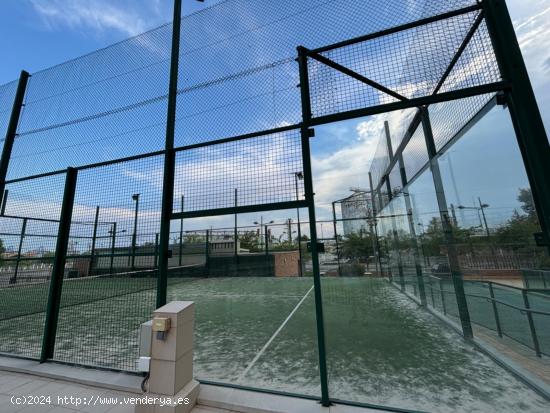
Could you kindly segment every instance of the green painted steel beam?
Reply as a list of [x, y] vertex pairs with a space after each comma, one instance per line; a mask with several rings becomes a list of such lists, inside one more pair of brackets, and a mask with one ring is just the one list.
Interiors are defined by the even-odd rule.
[[169, 255], [170, 233], [170, 227], [172, 216], [174, 186], [175, 174], [175, 159], [174, 142], [177, 100], [179, 65], [180, 37], [181, 23], [182, 0], [174, 0], [172, 40], [171, 51], [170, 74], [168, 98], [167, 119], [165, 146], [163, 190], [162, 191], [162, 202], [159, 245], [159, 265], [157, 283], [157, 295], [156, 306], [158, 308], [166, 304], [167, 296], [168, 265]]
[[66, 176], [65, 185], [57, 238], [56, 249], [49, 288], [48, 300], [47, 304], [42, 347], [40, 361], [43, 362], [54, 357], [55, 342], [62, 290], [68, 246], [77, 180], [78, 171], [74, 168], [68, 168]]
[[501, 0], [484, 0], [482, 4], [485, 12], [487, 27], [490, 35], [502, 78], [514, 85], [505, 94], [522, 156], [530, 184], [540, 224], [548, 245], [548, 251], [550, 255], [550, 188], [548, 181], [550, 174], [550, 146], [528, 73], [505, 1]]

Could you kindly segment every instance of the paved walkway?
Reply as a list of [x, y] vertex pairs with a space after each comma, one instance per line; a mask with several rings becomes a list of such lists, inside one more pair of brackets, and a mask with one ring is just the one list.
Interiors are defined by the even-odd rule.
[[[134, 413], [134, 405], [124, 404], [124, 398], [137, 397], [135, 393], [128, 393], [69, 383], [64, 381], [49, 379], [31, 375], [0, 371], [0, 413], [73, 413], [77, 412], [94, 413]], [[230, 413], [226, 410], [216, 409], [210, 407], [196, 406], [191, 413]], [[23, 404], [23, 399], [29, 396], [36, 396], [34, 402], [41, 402], [45, 404], [34, 404], [36, 405]], [[72, 403], [69, 397], [73, 397]]]

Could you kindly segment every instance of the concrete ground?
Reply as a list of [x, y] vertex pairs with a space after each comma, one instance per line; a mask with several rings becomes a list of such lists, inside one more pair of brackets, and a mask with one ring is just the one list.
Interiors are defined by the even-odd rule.
[[[126, 404], [124, 398], [133, 398], [136, 394], [81, 385], [27, 374], [14, 373], [2, 371], [0, 375], [0, 413], [73, 413], [77, 412], [94, 413], [134, 413], [134, 405]], [[228, 413], [231, 411], [205, 406], [196, 406], [191, 413]], [[33, 396], [33, 402], [38, 404], [30, 405], [29, 396]], [[27, 400], [25, 404], [23, 397]]]
[[[138, 396], [137, 392], [128, 392], [106, 388], [121, 386], [118, 373], [112, 373], [114, 382], [118, 381], [119, 385], [106, 384], [102, 387], [86, 385], [54, 378], [4, 370], [0, 367], [0, 413], [134, 413], [134, 405], [126, 404], [124, 399]], [[340, 405], [324, 408], [315, 401], [207, 385], [201, 385], [198, 403], [190, 413], [383, 413], [383, 411]], [[58, 376], [62, 371], [69, 372], [69, 377], [72, 376], [71, 369], [82, 372], [79, 367], [59, 366], [54, 373]], [[23, 397], [34, 396], [33, 403], [42, 402], [42, 404], [23, 404]]]

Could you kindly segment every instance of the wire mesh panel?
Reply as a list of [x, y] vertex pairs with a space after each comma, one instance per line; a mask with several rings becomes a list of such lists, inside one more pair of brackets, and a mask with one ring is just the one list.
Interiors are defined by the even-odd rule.
[[[171, 25], [165, 25], [151, 31], [73, 60], [33, 74], [29, 82], [17, 138], [15, 142], [8, 177], [14, 178], [130, 156], [163, 149], [166, 114], [170, 49]], [[43, 142], [49, 142], [45, 148]]]
[[16, 91], [18, 83], [17, 81], [13, 81], [0, 86], [0, 146], [2, 146], [5, 138], [9, 120], [11, 115], [13, 105]]
[[[298, 131], [288, 131], [249, 139], [207, 146], [178, 152], [176, 156], [176, 170], [174, 211], [180, 211], [179, 198], [185, 196], [184, 212], [206, 211], [214, 209], [297, 201], [295, 173], [303, 171], [300, 135]], [[303, 181], [299, 181], [298, 200], [303, 200]]]
[[117, 163], [102, 167], [81, 170], [78, 177], [71, 227], [68, 257], [60, 304], [60, 310], [54, 358], [58, 360], [129, 370], [135, 369], [139, 325], [150, 318], [156, 302], [156, 260], [155, 241], [160, 225], [160, 212], [163, 160], [163, 156], [155, 156], [129, 162]]
[[411, 180], [429, 160], [425, 138], [422, 126], [419, 126], [413, 134], [408, 144], [403, 151], [403, 161], [407, 178], [409, 180]]
[[0, 217], [0, 337], [0, 351], [7, 353], [36, 358], [40, 356], [46, 309], [53, 261], [57, 239], [65, 174], [60, 174], [44, 178], [23, 181], [6, 185], [8, 192], [4, 215]]
[[[375, 153], [371, 162], [370, 172], [372, 176], [373, 182], [375, 189], [379, 184], [384, 175], [385, 172], [389, 165], [389, 154], [387, 144], [385, 137], [381, 137], [378, 142]], [[379, 211], [382, 208], [378, 208]]]
[[[323, 56], [355, 72], [388, 89], [399, 96], [392, 95], [372, 85], [368, 85], [361, 81], [339, 72], [323, 63], [310, 59], [311, 98], [314, 117], [395, 102], [403, 98], [408, 99], [430, 95], [435, 91], [438, 84], [473, 24], [479, 12], [476, 11], [434, 22], [426, 25], [323, 52]], [[333, 78], [331, 86], [327, 87], [327, 71]]]

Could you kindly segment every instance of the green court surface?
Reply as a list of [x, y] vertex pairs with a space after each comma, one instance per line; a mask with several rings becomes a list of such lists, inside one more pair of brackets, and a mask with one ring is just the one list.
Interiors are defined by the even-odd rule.
[[[427, 411], [460, 412], [547, 412], [547, 402], [481, 353], [386, 281], [372, 278], [322, 278], [322, 286], [330, 393], [333, 398]], [[313, 395], [320, 395], [314, 296], [311, 278], [237, 278], [170, 279], [168, 300], [190, 300], [196, 302], [195, 349], [195, 374], [198, 379]], [[155, 280], [151, 278], [101, 278], [65, 282], [54, 359], [114, 368], [133, 369], [137, 350], [137, 326], [150, 317], [155, 301]], [[0, 321], [0, 351], [36, 357], [39, 353], [45, 312], [24, 313], [25, 300], [36, 300], [45, 306], [44, 283], [25, 287], [0, 289], [2, 311], [14, 311], [20, 315], [9, 320]]]

